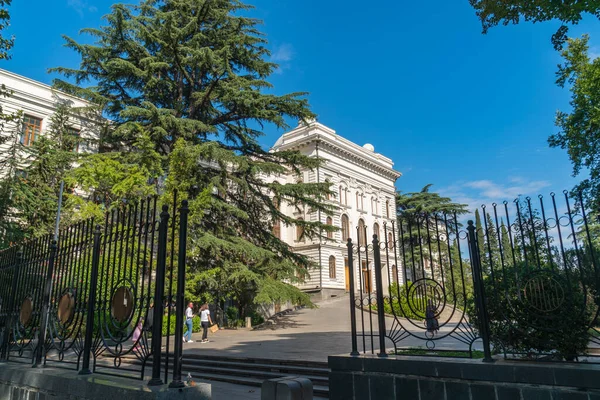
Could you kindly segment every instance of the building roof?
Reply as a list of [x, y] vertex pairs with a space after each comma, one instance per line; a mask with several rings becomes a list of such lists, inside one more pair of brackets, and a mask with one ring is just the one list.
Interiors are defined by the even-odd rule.
[[391, 159], [381, 154], [374, 151], [374, 147], [367, 143], [363, 147], [337, 134], [336, 131], [314, 120], [305, 122], [307, 123], [302, 122], [294, 129], [284, 134], [279, 138], [271, 149], [271, 151], [291, 150], [300, 150], [314, 142], [318, 142], [321, 148], [325, 148], [342, 154], [358, 164], [377, 171], [382, 174], [394, 180], [398, 179], [403, 174], [393, 169], [394, 164]]

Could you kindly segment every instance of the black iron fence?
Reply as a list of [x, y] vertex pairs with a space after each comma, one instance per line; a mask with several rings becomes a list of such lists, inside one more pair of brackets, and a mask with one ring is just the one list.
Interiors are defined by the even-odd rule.
[[348, 260], [353, 272], [349, 275], [352, 329], [352, 354], [376, 353], [383, 358], [390, 353], [404, 355], [475, 357], [490, 362], [498, 355], [513, 359], [556, 360], [595, 362], [600, 361], [600, 321], [598, 317], [600, 300], [600, 272], [599, 265], [600, 226], [597, 213], [587, 211], [580, 195], [575, 198], [565, 192], [535, 199], [527, 197], [478, 209], [474, 218], [454, 214], [430, 213], [409, 210], [399, 215], [397, 221], [371, 231], [360, 221], [356, 241], [348, 240]]
[[[96, 372], [143, 379], [148, 371], [153, 371], [149, 384], [161, 384], [168, 381], [172, 335], [176, 334], [173, 385], [182, 385], [180, 364], [183, 317], [183, 291], [174, 293], [174, 271], [184, 283], [188, 209], [186, 200], [171, 216], [167, 205], [159, 206], [157, 197], [108, 212], [103, 221], [87, 220], [61, 230], [56, 240], [50, 235], [11, 247], [0, 252], [0, 350], [2, 359], [30, 364], [40, 367], [47, 365], [68, 368], [87, 374]], [[171, 323], [166, 323], [166, 335], [163, 331], [163, 318], [169, 320], [176, 313], [178, 332], [171, 332]], [[172, 204], [177, 204], [176, 193]]]

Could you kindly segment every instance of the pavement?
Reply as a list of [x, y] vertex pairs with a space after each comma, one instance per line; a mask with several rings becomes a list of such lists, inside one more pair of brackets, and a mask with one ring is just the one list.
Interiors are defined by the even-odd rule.
[[[213, 334], [209, 333], [209, 343], [200, 343], [201, 334], [194, 334], [193, 339], [196, 342], [184, 344], [184, 353], [247, 358], [262, 358], [326, 362], [329, 355], [349, 354], [351, 350], [351, 332], [349, 300], [347, 295], [325, 300], [317, 303], [317, 308], [311, 309], [305, 308], [281, 316], [273, 326], [258, 330], [244, 329], [222, 329]], [[359, 351], [375, 352], [379, 348], [377, 335], [378, 323], [376, 314], [357, 311], [357, 325], [359, 333], [364, 330], [367, 334], [363, 342], [362, 336], [358, 338]], [[397, 343], [398, 347], [425, 347], [433, 345], [425, 337], [424, 326], [406, 323], [406, 327], [419, 338], [409, 335], [403, 330], [397, 330], [398, 325], [392, 318], [386, 318], [386, 331], [396, 328], [395, 333], [402, 336], [402, 340]], [[452, 336], [445, 336], [456, 328], [457, 323], [450, 323], [441, 328], [434, 345], [436, 349], [457, 350], [468, 350], [468, 345], [456, 339], [458, 332], [463, 337], [467, 336], [459, 330]], [[389, 339], [385, 341], [388, 350], [394, 349], [393, 343]], [[371, 344], [370, 331], [375, 335]], [[458, 327], [463, 330], [467, 327]]]
[[[327, 362], [328, 355], [349, 354], [351, 350], [351, 333], [349, 297], [345, 295], [317, 302], [317, 308], [311, 309], [305, 308], [283, 315], [274, 324], [262, 329], [222, 329], [215, 333], [209, 333], [209, 343], [200, 343], [201, 334], [193, 334], [194, 343], [184, 343], [183, 354], [209, 355], [230, 357]], [[251, 387], [211, 381], [213, 388], [213, 400], [232, 399], [249, 400], [260, 399], [260, 388]], [[437, 349], [465, 350], [469, 347], [452, 336], [443, 337], [456, 327], [455, 322], [441, 328], [435, 344]], [[362, 313], [357, 309], [357, 327], [361, 333], [363, 324], [367, 333], [372, 332], [377, 335], [377, 314]], [[398, 347], [427, 347], [427, 340], [412, 337], [404, 332], [405, 337], [398, 343]], [[358, 341], [359, 351], [364, 350], [378, 352], [378, 337], [374, 336], [372, 341], [368, 335], [364, 341], [359, 337]], [[411, 332], [424, 337], [424, 326], [407, 324]], [[398, 326], [392, 318], [386, 318], [386, 330]], [[388, 350], [394, 349], [391, 340], [385, 340]]]

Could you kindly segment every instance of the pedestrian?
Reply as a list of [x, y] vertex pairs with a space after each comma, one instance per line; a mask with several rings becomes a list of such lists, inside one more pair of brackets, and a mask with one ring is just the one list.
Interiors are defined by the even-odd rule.
[[433, 304], [433, 300], [429, 300], [426, 309], [426, 327], [427, 331], [432, 337], [438, 332], [439, 328], [439, 323], [436, 314], [436, 308]]
[[204, 343], [208, 342], [207, 336], [208, 334], [208, 327], [213, 324], [212, 320], [211, 320], [209, 308], [207, 303], [206, 303], [201, 307], [200, 311], [201, 317], [201, 323], [203, 330], [202, 343]]
[[154, 316], [154, 303], [153, 299], [150, 303], [150, 304], [144, 324], [144, 330], [151, 333], [152, 329]]
[[135, 345], [136, 350], [138, 347], [139, 349], [139, 345], [138, 341], [139, 341], [142, 334], [143, 326], [143, 320], [140, 318], [132, 336], [132, 340]]
[[185, 315], [186, 319], [185, 321], [187, 329], [186, 333], [184, 334], [183, 341], [189, 343], [193, 343], [192, 337], [193, 321], [194, 314], [193, 313], [193, 304], [191, 301], [188, 305], [187, 309], [185, 311]]

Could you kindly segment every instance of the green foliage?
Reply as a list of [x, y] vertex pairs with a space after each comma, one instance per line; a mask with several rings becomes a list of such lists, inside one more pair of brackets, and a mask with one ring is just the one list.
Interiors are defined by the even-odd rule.
[[[10, 15], [6, 7], [11, 5], [12, 0], [0, 0], [0, 32], [2, 31], [10, 25]], [[0, 35], [0, 60], [10, 59], [10, 51], [14, 44], [14, 38], [12, 37], [8, 38], [3, 35]]]
[[[163, 336], [166, 336], [169, 328], [170, 335], [174, 335], [176, 326], [176, 315], [171, 315], [169, 319], [166, 313], [163, 318], [162, 333]], [[202, 330], [200, 318], [199, 316], [194, 316], [192, 320], [192, 332], [194, 333], [201, 332]], [[187, 333], [187, 326], [184, 320], [183, 330], [183, 334]], [[170, 323], [170, 327], [168, 326]]]
[[261, 324], [265, 321], [264, 317], [254, 310], [250, 313], [251, 321], [252, 326], [257, 326]]
[[[589, 340], [588, 329], [592, 316], [593, 302], [582, 289], [576, 279], [569, 279], [567, 271], [562, 269], [551, 269], [546, 266], [541, 270], [533, 269], [522, 262], [505, 268], [504, 273], [494, 281], [491, 276], [485, 276], [484, 281], [492, 342], [497, 349], [504, 349], [508, 352], [528, 353], [555, 353], [568, 360], [586, 352]], [[559, 307], [546, 312], [539, 309], [536, 304], [545, 306], [559, 304], [559, 299], [564, 299], [564, 303]], [[478, 320], [471, 307], [472, 320], [478, 327]], [[534, 281], [538, 291], [532, 290]]]
[[470, 4], [474, 7], [483, 27], [483, 32], [487, 33], [488, 29], [497, 25], [518, 24], [521, 20], [534, 22], [542, 22], [556, 19], [563, 24], [551, 38], [555, 48], [560, 49], [566, 40], [568, 29], [566, 24], [577, 24], [585, 14], [590, 14], [598, 18], [600, 14], [600, 3], [593, 1], [565, 0], [567, 1], [541, 0], [469, 0]]
[[[401, 318], [407, 318], [413, 320], [418, 320], [423, 318], [418, 314], [419, 310], [415, 310], [412, 305], [408, 305], [408, 299], [406, 294], [410, 290], [411, 284], [403, 285], [399, 285], [395, 282], [390, 286], [391, 300], [384, 303], [384, 313], [397, 316]], [[377, 310], [376, 306], [372, 307]]]
[[[430, 191], [432, 184], [427, 184], [420, 192], [408, 193], [397, 192], [396, 197], [398, 225], [404, 237], [399, 237], [407, 263], [406, 269], [413, 272], [412, 280], [422, 279], [422, 272], [420, 266], [421, 254], [424, 258], [429, 259], [429, 253], [426, 248], [421, 251], [421, 247], [426, 243], [430, 244], [442, 239], [447, 233], [438, 229], [447, 222], [450, 233], [454, 232], [457, 222], [457, 217], [467, 212], [466, 205], [453, 202], [451, 199]], [[447, 253], [447, 245], [443, 245], [443, 251]]]
[[557, 134], [552, 135], [549, 139], [550, 146], [566, 149], [573, 166], [573, 176], [582, 174], [587, 176], [574, 190], [583, 192], [587, 199], [595, 209], [600, 208], [600, 153], [597, 148], [600, 141], [600, 130], [598, 123], [600, 116], [600, 59], [591, 59], [589, 53], [589, 37], [585, 35], [580, 38], [571, 39], [567, 40], [567, 46], [562, 52], [563, 63], [558, 67], [556, 84], [562, 87], [568, 86], [571, 93], [570, 112], [557, 111], [555, 123], [559, 130]]
[[235, 327], [239, 318], [239, 311], [236, 307], [232, 306], [231, 306], [226, 309], [226, 315], [229, 327]]

